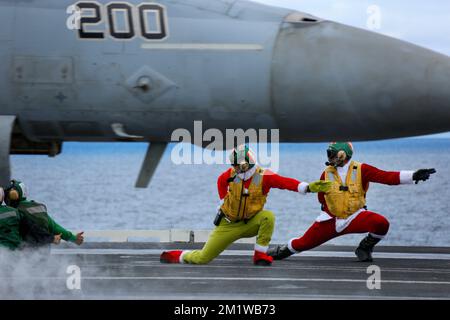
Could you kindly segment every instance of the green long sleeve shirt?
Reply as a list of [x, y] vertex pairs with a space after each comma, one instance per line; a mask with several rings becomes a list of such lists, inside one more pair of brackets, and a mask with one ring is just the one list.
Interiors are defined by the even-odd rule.
[[76, 235], [75, 235], [58, 224], [49, 216], [48, 217], [48, 224], [49, 230], [51, 233], [55, 235], [62, 234], [61, 238], [66, 241], [68, 241], [75, 242], [76, 238]]

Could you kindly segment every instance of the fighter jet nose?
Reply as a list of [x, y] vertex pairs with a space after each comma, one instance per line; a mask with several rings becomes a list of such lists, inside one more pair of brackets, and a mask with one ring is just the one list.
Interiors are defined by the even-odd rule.
[[405, 112], [409, 114], [407, 121], [416, 123], [417, 129], [422, 130], [426, 133], [438, 131], [450, 131], [450, 58], [422, 48], [416, 47], [412, 57], [405, 62], [405, 66], [409, 65], [417, 71], [408, 77], [403, 77], [404, 83], [403, 87], [404, 91], [399, 91], [397, 99], [404, 99], [397, 102], [398, 107]]
[[405, 135], [417, 135], [450, 130], [450, 58], [446, 56], [418, 46], [395, 39], [379, 36], [376, 42], [381, 49], [373, 48], [375, 54], [368, 55], [371, 59], [365, 62], [370, 65], [370, 61], [374, 61], [373, 65], [364, 71], [369, 75], [364, 83], [368, 84], [361, 89], [361, 93], [357, 95], [353, 94], [352, 97], [359, 96], [358, 103], [363, 104], [364, 94], [374, 99], [373, 103], [366, 105], [373, 112], [368, 112], [372, 118], [376, 113], [385, 115], [383, 119], [377, 126], [382, 130], [387, 126], [394, 128], [404, 128]]
[[282, 30], [278, 39], [273, 68], [274, 106], [280, 123], [288, 132], [299, 127], [310, 132], [310, 140], [314, 140], [321, 134], [327, 131], [327, 123], [338, 124], [341, 130], [328, 132], [331, 137], [338, 139], [351, 138], [360, 140], [407, 136], [450, 131], [450, 57], [432, 51], [394, 38], [332, 22], [325, 21], [310, 27], [288, 26]]

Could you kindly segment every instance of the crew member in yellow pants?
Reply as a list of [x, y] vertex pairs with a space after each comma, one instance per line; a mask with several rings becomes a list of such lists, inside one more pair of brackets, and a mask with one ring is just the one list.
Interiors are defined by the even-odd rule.
[[246, 146], [242, 145], [232, 151], [230, 158], [232, 167], [221, 175], [218, 180], [218, 186], [219, 196], [222, 201], [219, 211], [214, 223], [216, 226], [202, 250], [188, 251], [175, 250], [163, 252], [159, 260], [164, 263], [177, 263], [208, 264], [231, 244], [239, 239], [257, 236], [253, 261], [257, 265], [271, 265], [273, 258], [266, 254], [272, 237], [275, 223], [275, 216], [271, 211], [263, 210], [270, 189], [274, 188], [291, 190], [305, 194], [309, 192], [324, 192], [329, 190], [331, 183], [323, 181], [317, 181], [310, 184], [275, 174], [269, 170], [265, 170], [256, 165], [256, 159], [252, 151]]

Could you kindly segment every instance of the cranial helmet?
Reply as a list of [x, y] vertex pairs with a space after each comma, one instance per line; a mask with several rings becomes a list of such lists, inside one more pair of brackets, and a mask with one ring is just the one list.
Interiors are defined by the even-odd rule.
[[346, 161], [351, 159], [353, 155], [353, 146], [351, 142], [331, 142], [329, 145], [327, 150], [328, 164], [336, 167], [344, 165]]
[[231, 165], [235, 168], [238, 173], [245, 172], [252, 168], [256, 165], [256, 157], [253, 151], [246, 145], [241, 145], [231, 151], [230, 157], [230, 161]]
[[23, 182], [16, 180], [11, 180], [10, 182], [10, 186], [7, 188], [5, 201], [9, 204], [13, 202], [17, 202], [25, 200], [27, 197], [27, 192], [25, 184]]

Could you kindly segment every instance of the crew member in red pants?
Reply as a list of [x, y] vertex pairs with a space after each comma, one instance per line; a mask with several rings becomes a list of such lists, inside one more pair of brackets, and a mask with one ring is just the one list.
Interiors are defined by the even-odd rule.
[[355, 233], [369, 233], [361, 242], [355, 252], [359, 261], [372, 261], [372, 254], [374, 246], [386, 235], [389, 229], [389, 222], [385, 217], [377, 213], [367, 210], [366, 203], [366, 195], [370, 182], [379, 183], [389, 185], [410, 184], [429, 179], [430, 175], [437, 171], [433, 169], [422, 169], [415, 172], [411, 171], [389, 172], [381, 170], [367, 164], [362, 164], [351, 160], [353, 153], [353, 145], [349, 142], [332, 142], [327, 149], [328, 162], [326, 163], [327, 167], [321, 176], [321, 180], [332, 181], [332, 186], [329, 192], [317, 194], [322, 207], [322, 212], [303, 236], [290, 240], [288, 244], [268, 249], [268, 254], [276, 260], [281, 260], [294, 254], [314, 248], [338, 236]]

